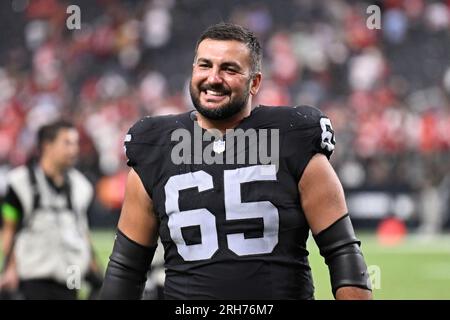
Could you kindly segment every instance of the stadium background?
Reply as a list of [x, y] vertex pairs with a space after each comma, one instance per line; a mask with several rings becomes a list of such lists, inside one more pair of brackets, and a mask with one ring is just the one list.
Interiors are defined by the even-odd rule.
[[[113, 232], [122, 200], [127, 169], [123, 149], [123, 138], [128, 128], [142, 116], [181, 112], [192, 109], [187, 89], [196, 38], [208, 25], [222, 21], [231, 21], [246, 26], [257, 34], [264, 46], [264, 81], [255, 103], [270, 105], [308, 104], [317, 106], [330, 117], [337, 135], [337, 146], [332, 162], [346, 190], [351, 214], [362, 240], [366, 260], [380, 280], [380, 287], [374, 290], [374, 298], [395, 299], [450, 299], [450, 239], [448, 235], [450, 198], [450, 1], [398, 0], [364, 2], [346, 0], [236, 1], [176, 0], [130, 1], [100, 0], [95, 1], [16, 0], [0, 2], [0, 198], [5, 192], [5, 175], [10, 168], [24, 163], [34, 152], [35, 132], [39, 126], [60, 117], [73, 119], [81, 133], [81, 153], [78, 166], [96, 186], [97, 199], [91, 215], [95, 244], [105, 266], [112, 246]], [[327, 271], [314, 243], [310, 242], [311, 259], [318, 299], [331, 299]], [[66, 26], [67, 6], [77, 4], [81, 10], [81, 30], [69, 30]], [[381, 30], [367, 29], [367, 7], [372, 4], [381, 7]]]

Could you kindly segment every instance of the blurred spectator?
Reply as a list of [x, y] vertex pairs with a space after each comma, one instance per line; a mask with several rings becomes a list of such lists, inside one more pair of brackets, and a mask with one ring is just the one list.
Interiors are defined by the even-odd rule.
[[3, 220], [2, 237], [2, 249], [5, 259], [0, 278], [0, 291], [17, 292], [25, 299], [35, 300], [46, 299], [77, 299], [77, 290], [81, 288], [82, 279], [87, 275], [94, 289], [98, 290], [102, 280], [90, 240], [87, 212], [93, 197], [93, 188], [85, 177], [78, 171], [72, 168], [78, 152], [78, 134], [73, 125], [67, 122], [59, 121], [39, 128], [38, 135], [39, 158], [37, 162], [15, 168], [8, 173], [8, 187], [6, 197], [0, 208]]

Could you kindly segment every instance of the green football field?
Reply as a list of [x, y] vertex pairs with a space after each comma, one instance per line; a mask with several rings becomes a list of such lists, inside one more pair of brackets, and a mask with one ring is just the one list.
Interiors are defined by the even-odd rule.
[[[362, 242], [362, 247], [372, 278], [375, 299], [450, 299], [450, 236], [441, 236], [429, 239], [412, 236], [407, 237], [400, 245], [388, 247], [380, 245], [374, 235], [357, 233]], [[328, 270], [322, 259], [314, 242], [310, 241], [308, 245], [316, 290], [316, 299], [332, 299], [329, 281]], [[113, 231], [98, 230], [93, 232], [92, 236], [97, 253], [102, 261], [103, 267], [107, 266], [108, 257], [111, 252], [114, 236]]]
[[[375, 299], [450, 299], [450, 236], [441, 236], [429, 239], [412, 236], [407, 237], [400, 245], [389, 247], [380, 245], [374, 235], [357, 233], [362, 242], [362, 247], [371, 275]], [[314, 242], [310, 241], [308, 245], [316, 290], [316, 299], [333, 299], [329, 282], [328, 270]], [[96, 231], [93, 235], [93, 240], [98, 253], [105, 267], [112, 248], [113, 236], [112, 231]]]

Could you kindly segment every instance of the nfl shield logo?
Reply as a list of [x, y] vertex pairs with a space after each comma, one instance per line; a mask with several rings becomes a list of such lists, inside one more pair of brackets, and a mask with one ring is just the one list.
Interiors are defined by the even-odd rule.
[[217, 140], [213, 142], [213, 150], [214, 152], [219, 154], [225, 151], [225, 141], [221, 140]]

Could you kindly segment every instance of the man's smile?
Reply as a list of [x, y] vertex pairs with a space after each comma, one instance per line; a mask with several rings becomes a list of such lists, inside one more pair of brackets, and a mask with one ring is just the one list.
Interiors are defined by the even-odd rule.
[[218, 91], [207, 89], [209, 90], [202, 90], [201, 93], [201, 97], [207, 102], [212, 102], [216, 103], [224, 101], [228, 96], [228, 95], [226, 92], [222, 91]]

